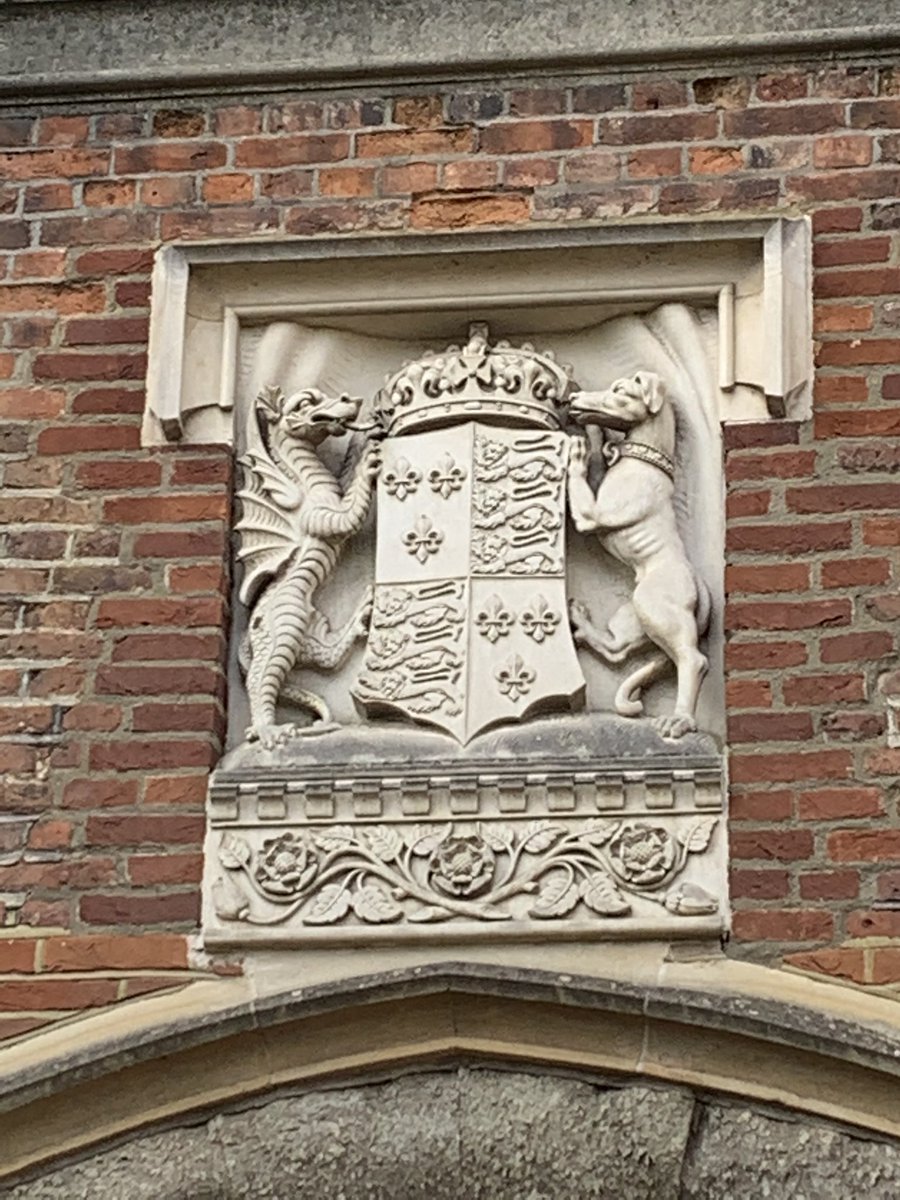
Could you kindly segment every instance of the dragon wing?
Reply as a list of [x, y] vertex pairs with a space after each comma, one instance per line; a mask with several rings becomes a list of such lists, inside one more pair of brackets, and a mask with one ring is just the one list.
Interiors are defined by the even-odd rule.
[[244, 574], [239, 593], [241, 601], [247, 604], [262, 584], [279, 572], [302, 541], [296, 516], [302, 502], [301, 489], [271, 459], [261, 439], [257, 436], [251, 440], [251, 446], [238, 462], [243, 469], [243, 485], [237, 494], [243, 509], [235, 527], [239, 538], [237, 556], [244, 566]]

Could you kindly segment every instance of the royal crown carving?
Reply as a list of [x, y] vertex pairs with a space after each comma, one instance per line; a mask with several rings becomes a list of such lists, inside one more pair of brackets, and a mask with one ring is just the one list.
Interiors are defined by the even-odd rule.
[[487, 325], [472, 324], [468, 341], [463, 347], [453, 346], [438, 354], [430, 353], [407, 365], [388, 380], [378, 397], [377, 407], [388, 433], [393, 436], [469, 420], [558, 428], [561, 424], [560, 408], [573, 388], [569, 370], [557, 364], [551, 352], [539, 353], [530, 343], [515, 348], [505, 341], [489, 344]]
[[435, 925], [461, 938], [545, 937], [565, 925], [569, 936], [692, 934], [721, 930], [725, 916], [722, 754], [697, 717], [716, 625], [713, 591], [693, 555], [691, 516], [718, 502], [715, 491], [696, 497], [691, 452], [715, 463], [702, 425], [680, 394], [649, 369], [591, 389], [547, 352], [490, 339], [486, 325], [474, 324], [466, 343], [410, 361], [367, 397], [331, 396], [317, 387], [263, 389], [247, 415], [236, 551], [244, 626], [237, 652], [249, 713], [211, 784], [205, 927], [211, 942], [242, 944], [255, 938], [289, 942], [423, 936]]

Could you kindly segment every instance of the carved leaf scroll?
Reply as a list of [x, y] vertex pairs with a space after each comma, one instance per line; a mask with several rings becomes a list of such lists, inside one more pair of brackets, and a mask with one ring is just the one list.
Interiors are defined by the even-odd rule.
[[564, 916], [570, 912], [578, 902], [579, 891], [571, 876], [571, 872], [562, 871], [551, 875], [541, 890], [539, 900], [530, 911], [530, 916], [546, 919]]
[[[583, 913], [604, 919], [620, 919], [631, 913], [635, 896], [651, 902], [682, 918], [705, 916], [718, 911], [718, 900], [693, 880], [680, 878], [689, 858], [707, 849], [718, 818], [703, 816], [670, 828], [660, 821], [595, 819], [577, 823], [541, 820], [521, 823], [492, 820], [402, 827], [388, 824], [322, 827], [303, 831], [276, 831], [254, 851], [243, 837], [224, 837], [218, 857], [224, 873], [216, 890], [217, 914], [222, 921], [253, 921], [255, 925], [277, 924], [297, 913], [306, 925], [336, 925], [350, 919], [363, 924], [457, 920], [563, 919], [581, 905]], [[530, 895], [535, 899], [527, 910], [520, 905]]]

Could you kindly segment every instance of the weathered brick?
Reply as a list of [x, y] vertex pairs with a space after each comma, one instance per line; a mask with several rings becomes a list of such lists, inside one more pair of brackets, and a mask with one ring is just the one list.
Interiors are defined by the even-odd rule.
[[829, 834], [827, 840], [828, 855], [836, 862], [866, 862], [900, 861], [900, 829], [864, 829], [838, 830]]
[[220, 686], [220, 676], [215, 669], [198, 665], [188, 666], [126, 666], [117, 665], [98, 667], [95, 688], [96, 694], [144, 696], [164, 694], [179, 695], [195, 694], [204, 695], [214, 695]]
[[0, 313], [18, 313], [52, 311], [63, 314], [101, 311], [105, 304], [105, 295], [101, 286], [74, 283], [6, 285], [0, 289]]
[[894, 639], [889, 633], [880, 631], [854, 632], [832, 637], [824, 637], [820, 642], [820, 656], [823, 663], [852, 662], [858, 660], [873, 660], [892, 654], [894, 647]]
[[803, 525], [786, 525], [766, 524], [735, 526], [727, 530], [727, 547], [732, 551], [797, 554], [829, 550], [847, 549], [851, 546], [852, 534], [850, 522], [809, 522]]
[[792, 909], [767, 909], [763, 910], [740, 910], [733, 915], [732, 934], [737, 941], [816, 942], [829, 941], [833, 931], [833, 916], [829, 912], [819, 909], [804, 910]]
[[820, 241], [814, 246], [813, 260], [815, 268], [825, 268], [848, 265], [885, 262], [890, 257], [891, 245], [889, 237], [879, 237], [865, 238], [847, 238], [836, 241]]
[[711, 76], [694, 80], [692, 87], [695, 102], [699, 105], [714, 105], [719, 108], [741, 108], [746, 106], [749, 101], [751, 89], [751, 82], [748, 78], [740, 76]]
[[815, 436], [825, 439], [833, 437], [842, 437], [853, 438], [879, 436], [892, 437], [900, 436], [900, 407], [892, 409], [819, 412], [815, 418]]
[[765, 900], [786, 899], [789, 893], [790, 876], [787, 870], [764, 869], [733, 869], [730, 873], [730, 890], [732, 897], [744, 900]]
[[197, 137], [205, 131], [207, 122], [206, 115], [202, 110], [176, 109], [160, 109], [153, 114], [152, 129], [154, 137], [167, 138], [175, 138], [179, 137], [190, 138]]
[[537, 153], [558, 150], [568, 150], [591, 145], [593, 140], [593, 122], [579, 119], [561, 120], [500, 122], [489, 125], [481, 132], [480, 147], [483, 152], [493, 154]]
[[181, 773], [173, 776], [153, 776], [146, 779], [144, 803], [147, 807], [164, 806], [202, 810], [205, 802], [207, 783], [206, 775]]
[[674, 114], [645, 114], [638, 116], [617, 116], [601, 118], [599, 141], [609, 145], [620, 145], [709, 140], [717, 135], [717, 119], [714, 113], [689, 112]]
[[866, 983], [865, 958], [862, 950], [849, 948], [800, 952], [786, 956], [785, 962], [798, 970], [820, 974], [857, 983]]
[[[128, 876], [135, 886], [179, 885], [199, 884], [202, 876], [203, 858], [201, 854], [174, 854], [170, 852], [164, 855], [143, 855], [131, 856], [128, 860]], [[149, 964], [157, 967], [162, 964]]]
[[[46, 353], [36, 356], [32, 369], [35, 380], [56, 380], [65, 381], [141, 379], [145, 376], [147, 364], [146, 355], [120, 352], [110, 354], [72, 353]], [[59, 452], [45, 447], [47, 436], [54, 431], [46, 430], [39, 441], [39, 448], [48, 453]], [[108, 448], [122, 448], [122, 442], [117, 445]]]
[[874, 310], [871, 304], [856, 305], [852, 304], [827, 304], [815, 306], [814, 314], [814, 331], [819, 333], [840, 332], [862, 332], [871, 330], [874, 320]]
[[59, 1011], [74, 1010], [103, 1006], [117, 1000], [117, 984], [116, 980], [59, 979], [35, 978], [27, 980], [6, 980], [0, 988], [0, 1011], [55, 1010]]
[[16, 150], [0, 153], [0, 178], [12, 180], [22, 180], [88, 177], [108, 174], [110, 156], [107, 150], [78, 148], [41, 148]]
[[103, 926], [162, 925], [180, 924], [192, 926], [199, 922], [200, 908], [200, 896], [196, 889], [183, 892], [179, 891], [158, 895], [135, 893], [111, 894], [90, 894], [82, 897], [79, 904], [80, 917], [86, 924]]
[[[626, 160], [627, 174], [633, 178], [656, 178], [679, 175], [681, 171], [681, 148], [648, 148], [636, 150], [629, 154]], [[617, 166], [618, 160], [616, 156], [607, 154], [608, 158]], [[574, 179], [567, 164], [566, 172], [568, 179]], [[608, 177], [615, 177], [615, 172]]]
[[745, 643], [729, 642], [726, 646], [726, 666], [729, 671], [738, 670], [756, 671], [802, 665], [808, 660], [808, 648], [801, 642], [776, 642], [766, 641]]
[[827, 588], [836, 587], [851, 587], [855, 588], [886, 583], [890, 577], [890, 561], [886, 558], [851, 558], [822, 563], [821, 572], [822, 585]]
[[758, 602], [746, 603], [732, 602], [729, 606], [726, 622], [728, 629], [797, 630], [849, 624], [852, 616], [851, 601], [843, 599], [831, 599], [791, 603], [787, 602]]
[[216, 757], [213, 745], [207, 740], [192, 740], [184, 738], [180, 739], [145, 741], [112, 741], [93, 745], [90, 750], [89, 764], [92, 769], [99, 771], [144, 771], [154, 769], [166, 770], [183, 767], [211, 767]]
[[443, 115], [443, 101], [440, 95], [416, 95], [412, 96], [401, 96], [394, 99], [392, 113], [394, 123], [400, 125], [416, 129], [432, 128], [441, 124]]
[[796, 712], [759, 712], [732, 714], [728, 720], [728, 736], [731, 744], [776, 741], [805, 741], [811, 738], [813, 732], [812, 719], [808, 713]]
[[801, 898], [808, 900], [833, 900], [852, 899], [858, 896], [860, 884], [859, 872], [854, 870], [833, 870], [803, 873], [798, 876], [798, 887]]
[[865, 681], [862, 675], [841, 675], [824, 675], [792, 676], [785, 679], [782, 685], [785, 702], [790, 705], [822, 705], [858, 702], [865, 699]]
[[131, 205], [135, 202], [137, 191], [137, 185], [134, 180], [126, 179], [112, 179], [91, 181], [84, 185], [83, 196], [85, 206], [91, 208], [121, 208]]
[[372, 167], [348, 167], [320, 168], [318, 175], [318, 189], [320, 194], [325, 196], [364, 197], [374, 195], [376, 188], [376, 169]]
[[[240, 139], [236, 144], [234, 163], [237, 168], [260, 168], [289, 167], [314, 163], [334, 162], [347, 158], [350, 150], [350, 139], [346, 134], [304, 135], [272, 138], [262, 137]], [[359, 140], [383, 136], [403, 136], [399, 135], [361, 134]], [[428, 137], [432, 134], [419, 135], [413, 134], [409, 137]], [[358, 148], [359, 157], [368, 157]]]
[[763, 594], [804, 591], [810, 587], [810, 568], [808, 564], [798, 563], [777, 563], [779, 564], [743, 565], [729, 565], [726, 569], [725, 583], [727, 595], [743, 593], [754, 594]]
[[136, 807], [138, 795], [137, 780], [117, 777], [113, 779], [91, 777], [72, 780], [65, 785], [62, 798], [63, 805], [67, 807], [84, 808], [125, 807]]
[[421, 193], [432, 191], [438, 184], [438, 168], [436, 164], [423, 162], [411, 162], [383, 166], [381, 173], [381, 194], [387, 196]]
[[104, 517], [111, 522], [126, 524], [172, 524], [210, 520], [223, 520], [228, 516], [229, 506], [228, 496], [219, 495], [154, 495], [146, 497], [135, 497], [125, 496], [108, 498], [104, 504]]
[[203, 840], [204, 822], [199, 817], [178, 815], [150, 815], [128, 816], [97, 816], [88, 818], [85, 835], [86, 844], [97, 846], [134, 846], [199, 844]]
[[115, 970], [153, 970], [182, 969], [187, 967], [187, 944], [184, 937], [172, 934], [143, 934], [136, 936], [52, 936], [45, 939], [43, 945], [43, 970], [50, 972], [72, 971], [77, 972]]
[[24, 938], [0, 938], [0, 970], [4, 973], [32, 973], [35, 969], [36, 941]]
[[262, 109], [258, 107], [245, 105], [233, 105], [215, 110], [213, 117], [213, 128], [218, 135], [226, 137], [240, 137], [259, 132], [262, 126]]
[[175, 599], [167, 598], [145, 599], [108, 599], [100, 602], [96, 620], [97, 628], [153, 626], [160, 626], [167, 630], [182, 627], [195, 628], [201, 626], [222, 627], [224, 605], [219, 597], [184, 597]]
[[464, 190], [493, 189], [497, 185], [501, 165], [499, 161], [481, 158], [456, 159], [443, 165], [441, 172], [442, 188], [449, 190]]
[[861, 207], [847, 206], [840, 208], [832, 208], [820, 209], [812, 214], [812, 222], [813, 234], [817, 236], [822, 234], [848, 232], [857, 232], [861, 227], [864, 212]]
[[177, 142], [160, 142], [116, 148], [113, 169], [115, 175], [137, 175], [161, 172], [179, 172], [202, 171], [224, 167], [227, 160], [227, 149], [224, 143], [191, 141]]
[[174, 175], [149, 176], [138, 179], [140, 202], [152, 208], [172, 208], [191, 203], [196, 199], [197, 185], [194, 175]]
[[736, 753], [731, 756], [731, 779], [735, 784], [752, 783], [812, 781], [849, 778], [854, 763], [850, 754], [847, 750], [813, 750], [781, 753], [768, 752], [764, 755]]
[[813, 150], [813, 163], [816, 168], [826, 169], [867, 166], [873, 159], [873, 139], [869, 136], [857, 134], [844, 134], [816, 139]]
[[843, 107], [837, 103], [815, 103], [806, 105], [763, 106], [723, 112], [723, 132], [729, 138], [751, 138], [824, 133], [844, 126]]
[[414, 197], [410, 212], [410, 225], [415, 228], [455, 228], [485, 225], [520, 224], [528, 219], [529, 211], [527, 198], [522, 195], [459, 194], [454, 196], [440, 195]]
[[221, 634], [189, 634], [174, 630], [159, 634], [129, 634], [117, 641], [112, 650], [112, 662], [134, 661], [179, 662], [194, 659], [217, 662], [222, 656], [223, 638]]

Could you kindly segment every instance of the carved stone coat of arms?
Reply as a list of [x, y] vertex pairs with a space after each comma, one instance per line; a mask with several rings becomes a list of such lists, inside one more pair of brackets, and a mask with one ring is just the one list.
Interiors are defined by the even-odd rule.
[[[464, 938], [501, 921], [519, 935], [562, 919], [598, 937], [609, 922], [649, 935], [673, 925], [691, 933], [722, 926], [721, 759], [714, 738], [695, 732], [712, 609], [709, 588], [691, 561], [679, 524], [677, 419], [663, 379], [645, 370], [595, 391], [581, 388], [550, 353], [489, 340], [486, 326], [474, 325], [465, 344], [421, 356], [397, 370], [373, 398], [331, 397], [313, 386], [287, 396], [274, 384], [261, 394], [248, 415], [238, 522], [239, 598], [247, 615], [237, 654], [250, 712], [245, 742], [229, 753], [212, 781], [207, 936], [224, 944], [250, 939], [301, 941], [450, 922]], [[328, 616], [342, 553], [353, 559], [341, 620]], [[643, 693], [667, 676], [672, 682], [661, 712], [642, 723]], [[606, 671], [609, 701], [597, 703], [599, 671]]]

